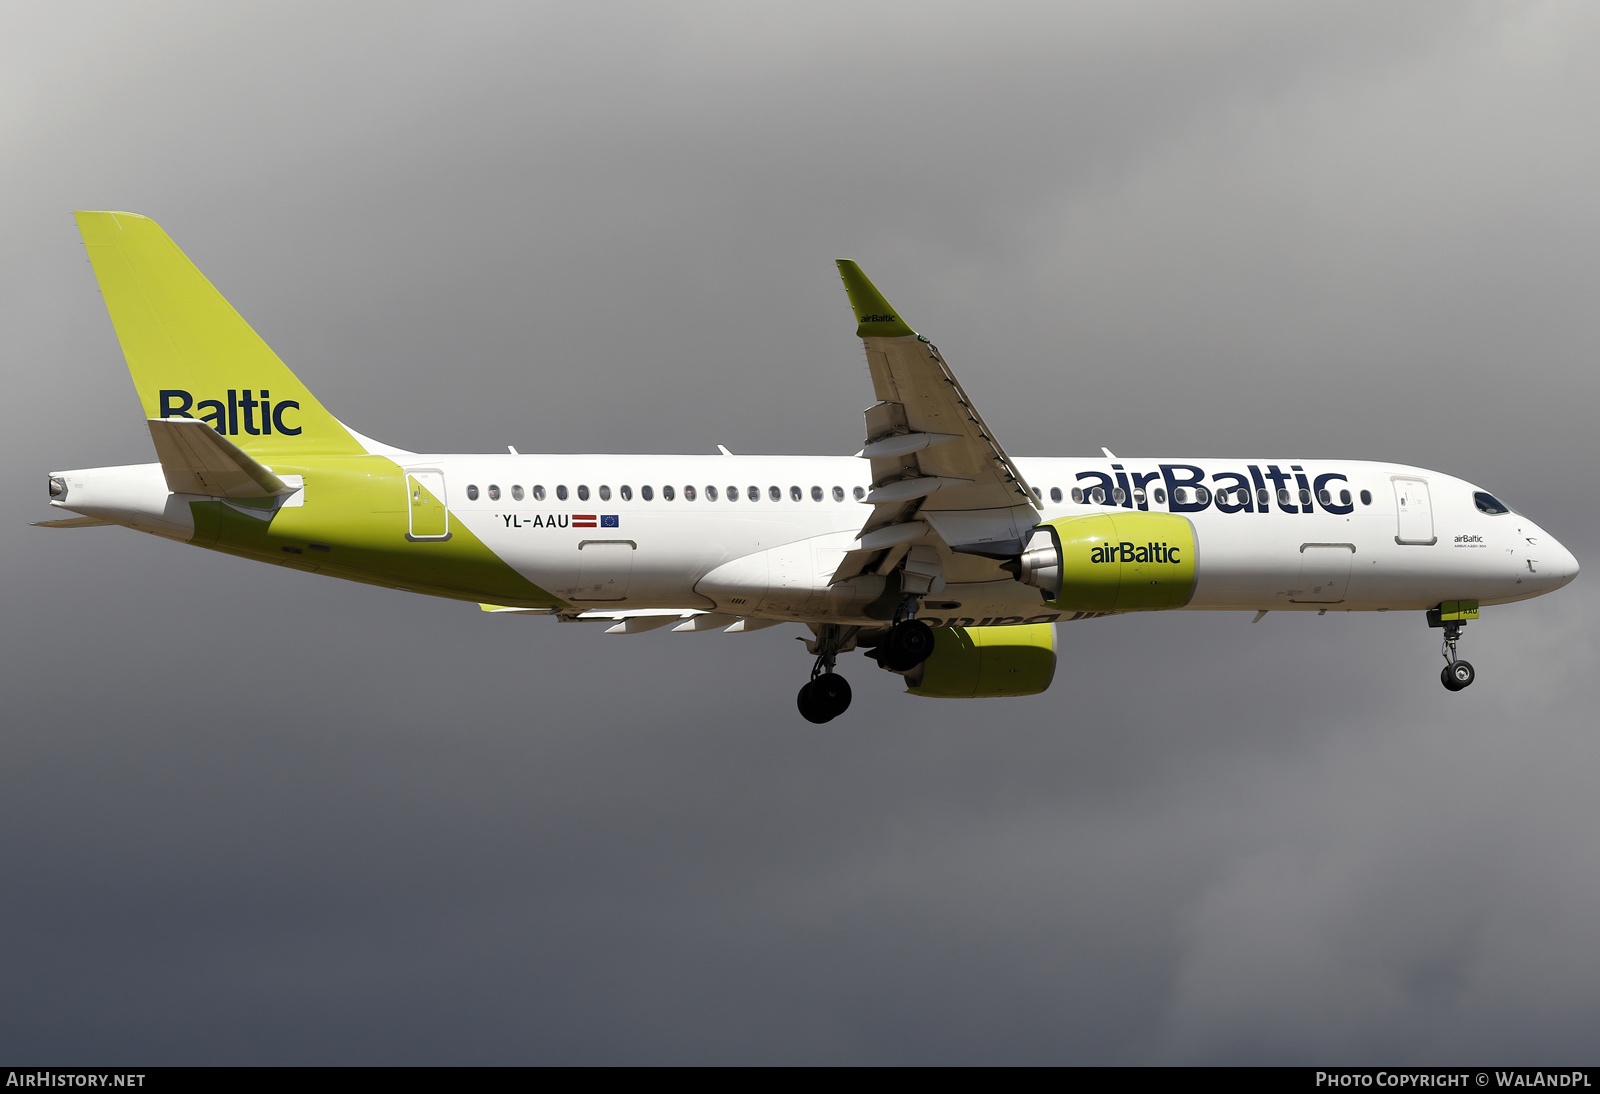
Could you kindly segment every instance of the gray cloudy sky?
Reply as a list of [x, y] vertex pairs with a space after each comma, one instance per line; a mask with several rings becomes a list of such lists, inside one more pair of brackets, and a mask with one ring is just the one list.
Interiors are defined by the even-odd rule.
[[800, 722], [792, 698], [809, 665], [787, 627], [752, 634], [616, 637], [262, 567], [114, 529], [45, 532], [45, 470], [153, 459], [134, 395], [69, 213], [76, 207], [153, 215], [335, 412], [365, 433], [418, 450], [851, 452], [871, 390], [831, 260], [852, 256], [941, 348], [1012, 452], [1383, 457], [1443, 469], [1495, 488], [1595, 567], [1596, 353], [1600, 346], [1600, 8], [1580, 3], [1449, 3], [12, 4], [0, 10], [0, 360], [5, 368], [0, 776], [0, 1059], [45, 1063], [1044, 1062], [1593, 1063], [1600, 1008], [1595, 574], [1545, 600], [1487, 611], [1465, 640], [1479, 683], [1456, 696], [1439, 687], [1437, 637], [1414, 616], [1161, 615], [1064, 628], [1057, 685], [1043, 697], [976, 703], [918, 701], [860, 658], [849, 662], [856, 707], [824, 728]]

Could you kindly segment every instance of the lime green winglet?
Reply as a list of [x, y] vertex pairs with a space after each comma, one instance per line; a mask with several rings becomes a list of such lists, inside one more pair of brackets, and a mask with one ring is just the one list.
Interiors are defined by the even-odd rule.
[[860, 338], [913, 336], [917, 333], [904, 321], [862, 271], [856, 263], [850, 260], [837, 260], [837, 265], [851, 305], [858, 322], [857, 334]]

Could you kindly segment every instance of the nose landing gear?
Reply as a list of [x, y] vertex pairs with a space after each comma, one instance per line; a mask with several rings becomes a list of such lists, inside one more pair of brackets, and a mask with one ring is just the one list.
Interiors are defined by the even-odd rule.
[[1455, 660], [1448, 663], [1441, 672], [1441, 679], [1444, 687], [1452, 691], [1459, 691], [1470, 685], [1475, 680], [1475, 670], [1471, 664], [1463, 660]]
[[1429, 627], [1444, 630], [1444, 637], [1441, 651], [1446, 663], [1441, 673], [1441, 681], [1446, 689], [1453, 692], [1463, 690], [1475, 681], [1475, 670], [1469, 662], [1456, 658], [1457, 644], [1467, 621], [1479, 618], [1477, 601], [1443, 602], [1439, 608], [1431, 609], [1426, 613]]

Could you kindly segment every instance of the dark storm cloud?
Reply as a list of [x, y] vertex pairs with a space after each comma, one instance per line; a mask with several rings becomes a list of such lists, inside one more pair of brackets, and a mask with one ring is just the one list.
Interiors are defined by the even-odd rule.
[[0, 331], [7, 363], [5, 661], [3, 1041], [12, 1058], [54, 1061], [1540, 1062], [1584, 1056], [1596, 1019], [1593, 680], [1596, 642], [1588, 580], [1543, 601], [1487, 611], [1466, 639], [1482, 679], [1460, 696], [1438, 688], [1436, 637], [1412, 617], [1124, 617], [1062, 629], [1062, 671], [1046, 696], [981, 704], [914, 701], [855, 657], [856, 707], [839, 724], [801, 727], [791, 697], [808, 664], [790, 632], [621, 638], [258, 567], [120, 531], [42, 532], [44, 469], [149, 460], [149, 443], [69, 211], [119, 206], [154, 215], [328, 405], [362, 431], [412, 449], [852, 452], [870, 390], [830, 260], [853, 256], [944, 350], [1012, 452], [1289, 452], [1407, 460], [1491, 484], [1591, 563], [1596, 258], [1595, 15], [1575, 5], [850, 6], [60, 6], [8, 13]]

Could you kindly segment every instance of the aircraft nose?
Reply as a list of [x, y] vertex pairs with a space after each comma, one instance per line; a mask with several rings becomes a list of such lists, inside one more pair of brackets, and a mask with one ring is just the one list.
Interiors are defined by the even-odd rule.
[[1552, 553], [1555, 557], [1550, 560], [1550, 571], [1555, 587], [1563, 586], [1571, 582], [1578, 574], [1580, 567], [1575, 557], [1567, 548], [1551, 537]]

